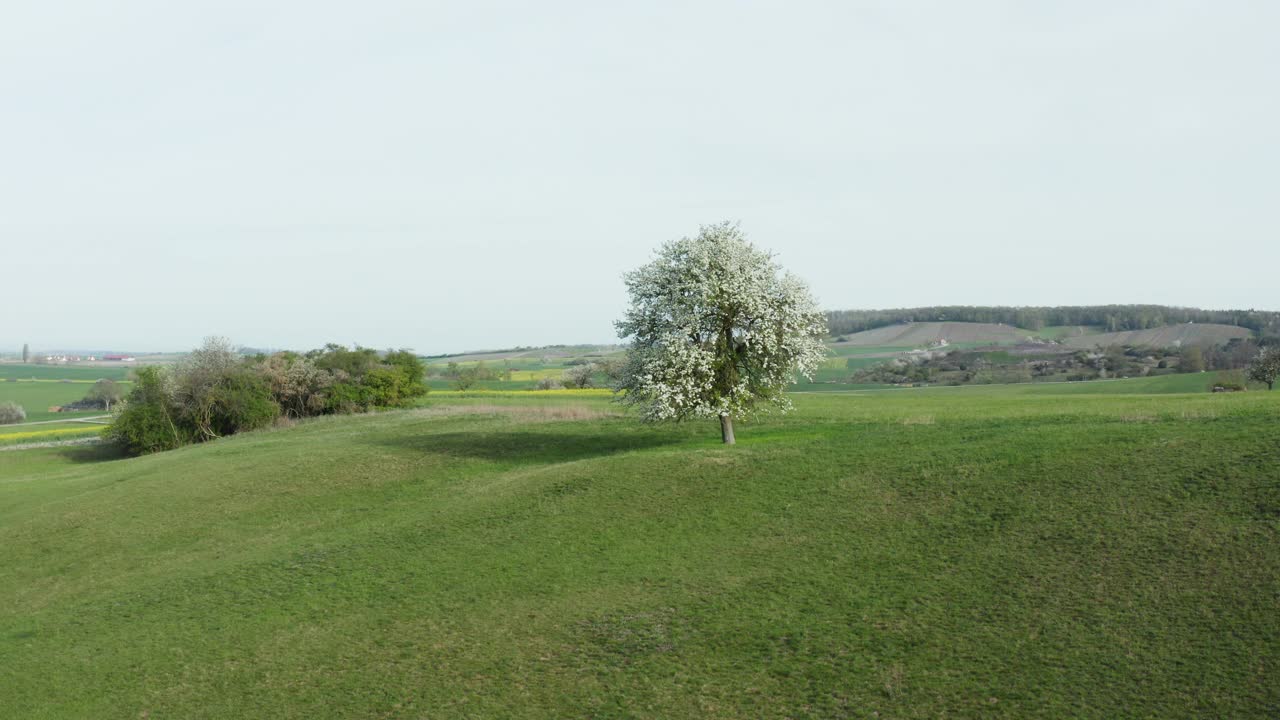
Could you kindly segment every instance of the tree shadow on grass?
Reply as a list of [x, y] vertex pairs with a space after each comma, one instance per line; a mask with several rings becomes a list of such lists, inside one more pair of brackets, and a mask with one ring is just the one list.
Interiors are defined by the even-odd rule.
[[560, 463], [664, 446], [678, 443], [680, 439], [652, 434], [620, 433], [575, 434], [531, 431], [502, 431], [498, 432], [462, 432], [382, 439], [376, 442], [387, 447], [466, 459], [475, 459], [519, 465], [530, 465]]
[[101, 442], [92, 444], [68, 446], [61, 449], [60, 455], [75, 463], [95, 463], [123, 459], [129, 457], [121, 446], [111, 442]]

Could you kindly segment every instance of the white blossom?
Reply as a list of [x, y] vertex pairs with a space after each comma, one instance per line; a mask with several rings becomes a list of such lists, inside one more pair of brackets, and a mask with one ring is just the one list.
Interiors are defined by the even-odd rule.
[[782, 393], [798, 374], [810, 377], [824, 357], [825, 318], [802, 281], [781, 269], [769, 254], [753, 247], [733, 223], [702, 227], [699, 236], [666, 243], [652, 262], [624, 276], [632, 302], [624, 318], [616, 324], [620, 337], [630, 340], [629, 365], [616, 389], [625, 393], [622, 401], [638, 406], [649, 420], [678, 420], [693, 417], [736, 417], [772, 408], [784, 411], [791, 407]]

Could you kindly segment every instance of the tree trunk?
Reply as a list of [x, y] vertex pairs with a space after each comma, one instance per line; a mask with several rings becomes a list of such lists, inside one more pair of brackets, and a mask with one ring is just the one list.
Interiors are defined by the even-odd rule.
[[732, 417], [728, 415], [720, 415], [723, 444], [730, 445], [735, 444], [735, 440]]

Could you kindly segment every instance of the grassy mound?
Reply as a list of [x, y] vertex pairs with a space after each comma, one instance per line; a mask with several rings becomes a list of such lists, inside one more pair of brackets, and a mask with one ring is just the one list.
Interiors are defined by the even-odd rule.
[[872, 717], [1006, 716], [1011, 717], [1266, 717], [1280, 707], [1280, 437], [1280, 392], [1189, 396], [1019, 394], [1003, 389], [962, 388], [951, 391], [798, 396], [795, 415], [743, 425], [737, 448], [720, 448], [711, 425], [642, 426], [594, 397], [438, 397], [422, 410], [316, 421], [138, 459], [115, 459], [103, 448], [59, 448], [0, 453], [0, 717]]

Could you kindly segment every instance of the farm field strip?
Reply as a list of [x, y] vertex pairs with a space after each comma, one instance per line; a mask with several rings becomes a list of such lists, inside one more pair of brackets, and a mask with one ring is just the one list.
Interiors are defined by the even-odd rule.
[[90, 417], [28, 422], [5, 425], [0, 425], [0, 434], [12, 432], [26, 432], [34, 427], [45, 429], [67, 427], [83, 427], [88, 425], [101, 426], [109, 424], [110, 415], [99, 415]]
[[54, 428], [43, 428], [18, 432], [0, 432], [0, 445], [7, 445], [28, 444], [56, 440], [62, 440], [83, 437], [89, 437], [101, 434], [103, 427], [87, 425], [80, 427]]
[[52, 365], [8, 363], [0, 363], [0, 380], [16, 379], [21, 380], [49, 380], [58, 381], [65, 380], [94, 382], [99, 379], [126, 380], [132, 369], [128, 367], [108, 366]]

